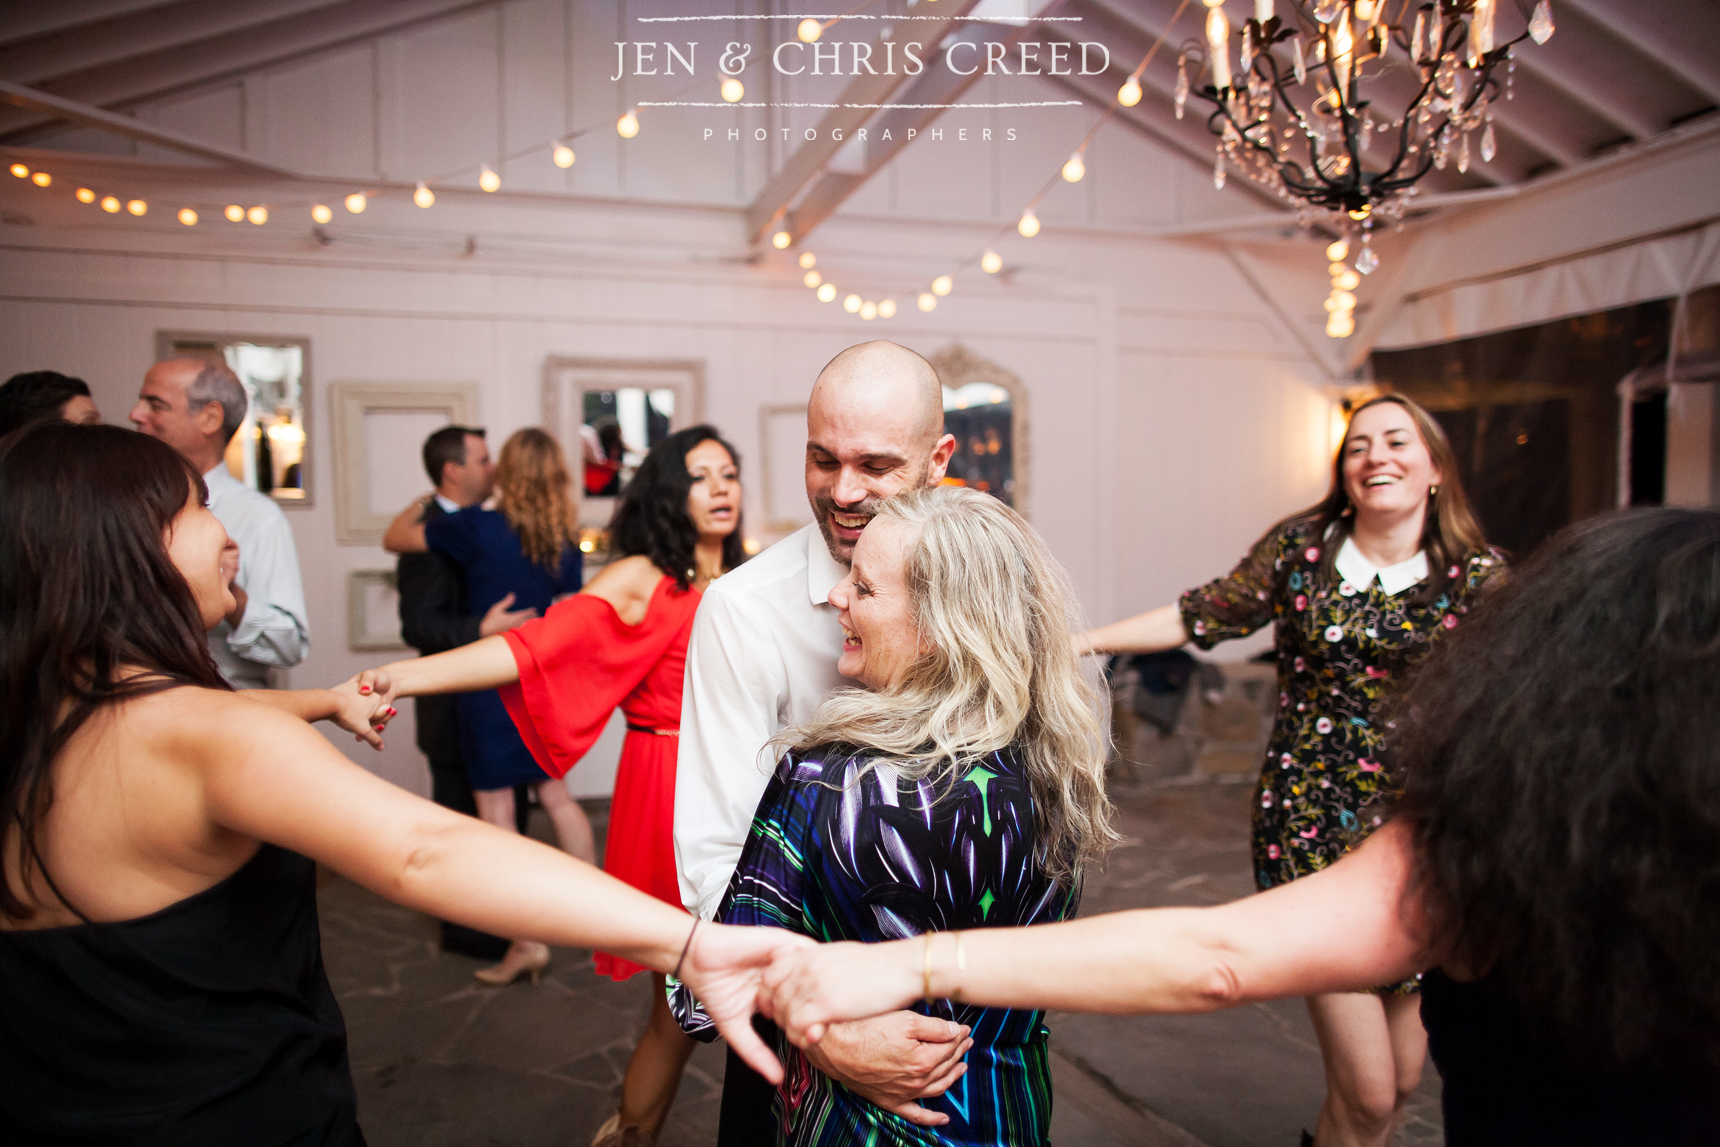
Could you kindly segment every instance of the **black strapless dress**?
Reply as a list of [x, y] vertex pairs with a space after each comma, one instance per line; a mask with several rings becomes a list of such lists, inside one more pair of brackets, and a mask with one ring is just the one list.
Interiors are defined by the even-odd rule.
[[1461, 984], [1434, 970], [1423, 978], [1421, 1014], [1431, 1055], [1442, 1076], [1444, 1123], [1447, 1147], [1714, 1147], [1720, 1143], [1720, 1080], [1688, 1064], [1650, 1065], [1631, 1071], [1588, 1070], [1573, 1064], [1560, 1046], [1534, 1036], [1514, 1001], [1489, 978]]
[[250, 861], [221, 883], [149, 916], [128, 921], [0, 933], [0, 1141], [13, 1144], [166, 1145], [188, 1147], [361, 1146], [343, 1019], [327, 980], [321, 956], [313, 862], [266, 843]]

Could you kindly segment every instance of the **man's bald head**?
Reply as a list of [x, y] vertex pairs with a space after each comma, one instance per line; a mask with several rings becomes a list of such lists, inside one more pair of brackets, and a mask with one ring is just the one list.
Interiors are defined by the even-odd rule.
[[942, 481], [955, 440], [943, 432], [942, 387], [934, 368], [921, 355], [891, 342], [880, 340], [854, 346], [840, 353], [820, 372], [809, 401], [806, 481], [809, 500], [833, 558], [849, 563], [854, 545], [879, 500], [907, 488]]

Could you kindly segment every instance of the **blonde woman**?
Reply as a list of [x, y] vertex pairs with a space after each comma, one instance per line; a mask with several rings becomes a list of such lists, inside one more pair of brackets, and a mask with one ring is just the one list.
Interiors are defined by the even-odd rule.
[[[544, 612], [555, 599], [581, 589], [582, 565], [576, 541], [577, 517], [569, 492], [570, 475], [559, 444], [541, 429], [529, 428], [514, 433], [503, 446], [497, 468], [495, 509], [473, 506], [420, 522], [427, 500], [415, 501], [390, 525], [383, 546], [394, 553], [434, 551], [456, 562], [463, 570], [468, 612], [481, 615], [498, 602], [511, 601], [512, 608]], [[515, 831], [514, 785], [530, 784], [554, 823], [562, 850], [590, 863], [596, 862], [591, 825], [560, 781], [552, 780], [536, 763], [494, 690], [457, 694], [456, 711], [461, 747], [481, 819], [509, 831]], [[549, 961], [549, 948], [542, 943], [515, 940], [500, 964], [474, 972], [481, 981], [502, 986], [527, 973], [535, 979]]]
[[[1031, 529], [1002, 502], [970, 490], [935, 486], [884, 501], [855, 548], [851, 573], [830, 595], [846, 637], [838, 669], [860, 687], [834, 692], [805, 727], [787, 729], [777, 740], [786, 750], [764, 795], [717, 919], [724, 922], [784, 928], [823, 940], [883, 941], [948, 930], [1025, 925], [1070, 919], [1078, 907], [1082, 869], [1114, 841], [1102, 783], [1103, 743], [1094, 695], [1080, 675], [1073, 646], [1074, 608], [1064, 575]], [[925, 1011], [964, 1028], [970, 1050], [921, 1104], [943, 1118], [939, 1126], [918, 1126], [835, 1085], [817, 1048], [803, 1053], [781, 1043], [787, 1073], [773, 1100], [778, 1142], [798, 1145], [978, 1143], [1045, 1144], [1051, 1107], [1046, 1031], [1037, 1009], [977, 1008], [942, 1000]], [[705, 1036], [709, 1028], [684, 989], [671, 1004], [689, 1031]]]

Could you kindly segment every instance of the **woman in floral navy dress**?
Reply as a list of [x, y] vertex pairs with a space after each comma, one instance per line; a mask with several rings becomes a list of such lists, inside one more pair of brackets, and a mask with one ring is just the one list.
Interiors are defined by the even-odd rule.
[[[1428, 413], [1407, 398], [1388, 394], [1361, 405], [1352, 417], [1334, 463], [1331, 488], [1322, 502], [1275, 525], [1230, 574], [1183, 594], [1178, 603], [1089, 632], [1087, 649], [1108, 652], [1154, 652], [1192, 641], [1205, 650], [1276, 621], [1279, 705], [1254, 803], [1253, 848], [1256, 882], [1262, 890], [1311, 874], [1337, 860], [1380, 822], [1367, 803], [1392, 782], [1377, 711], [1382, 695], [1416, 663], [1440, 634], [1457, 626], [1480, 591], [1506, 568], [1502, 553], [1487, 545], [1456, 477], [1457, 461], [1442, 431]], [[1332, 994], [1307, 998], [1325, 1058], [1329, 1092], [1312, 1142], [1322, 1146], [1387, 1143], [1405, 1098], [1419, 1083], [1426, 1047], [1415, 980], [1363, 994]]]

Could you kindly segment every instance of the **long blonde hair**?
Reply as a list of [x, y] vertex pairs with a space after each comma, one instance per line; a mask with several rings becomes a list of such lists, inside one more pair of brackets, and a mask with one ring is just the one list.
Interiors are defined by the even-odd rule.
[[521, 539], [524, 552], [533, 562], [552, 570], [557, 569], [566, 547], [572, 544], [577, 531], [577, 515], [570, 494], [570, 474], [561, 448], [553, 438], [540, 428], [526, 428], [512, 434], [502, 447], [496, 473], [497, 507]]
[[877, 752], [909, 779], [953, 783], [969, 762], [1013, 746], [1023, 763], [1034, 801], [1042, 849], [1040, 864], [1051, 877], [1077, 877], [1084, 863], [1101, 858], [1118, 838], [1110, 826], [1111, 806], [1103, 788], [1107, 745], [1096, 689], [1082, 676], [1072, 637], [1082, 626], [1067, 576], [1032, 529], [1012, 510], [993, 497], [959, 487], [930, 487], [907, 492], [880, 503], [876, 517], [902, 522], [916, 531], [905, 562], [913, 622], [933, 650], [912, 665], [899, 682], [877, 692], [851, 688], [832, 692], [807, 724], [786, 730], [773, 743], [800, 751], [817, 745], [846, 744]]

